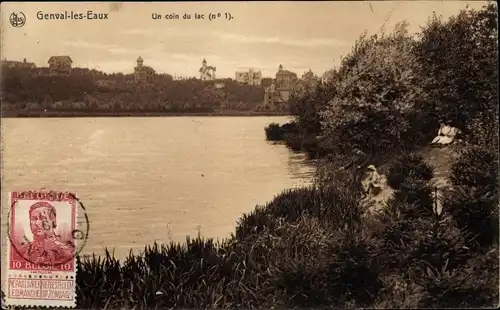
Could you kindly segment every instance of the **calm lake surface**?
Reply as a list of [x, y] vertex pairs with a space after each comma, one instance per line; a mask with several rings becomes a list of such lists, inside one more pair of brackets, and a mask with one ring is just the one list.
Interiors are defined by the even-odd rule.
[[6, 210], [8, 191], [46, 188], [55, 190], [76, 191], [85, 206], [90, 222], [90, 235], [82, 254], [95, 253], [101, 255], [106, 247], [115, 249], [115, 254], [122, 259], [130, 250], [139, 251], [152, 242], [184, 241], [187, 235], [196, 236], [198, 232], [207, 237], [224, 238], [234, 231], [236, 221], [242, 214], [250, 211], [258, 204], [264, 204], [285, 189], [308, 185], [314, 172], [314, 165], [306, 160], [304, 155], [291, 153], [284, 145], [273, 145], [265, 140], [264, 127], [271, 122], [286, 123], [288, 117], [170, 117], [132, 118], [60, 118], [2, 119], [2, 208]]

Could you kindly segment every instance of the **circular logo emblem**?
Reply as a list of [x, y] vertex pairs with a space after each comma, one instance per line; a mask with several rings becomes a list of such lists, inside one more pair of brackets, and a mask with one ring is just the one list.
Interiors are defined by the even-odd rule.
[[9, 20], [10, 24], [14, 27], [21, 27], [25, 25], [26, 21], [26, 16], [21, 12], [17, 13], [11, 13]]

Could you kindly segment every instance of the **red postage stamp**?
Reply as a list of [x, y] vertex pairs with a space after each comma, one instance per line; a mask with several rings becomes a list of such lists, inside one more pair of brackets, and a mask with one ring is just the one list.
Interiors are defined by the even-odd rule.
[[77, 248], [75, 235], [78, 208], [75, 194], [63, 192], [26, 191], [10, 193], [10, 204], [7, 258], [4, 263], [8, 262], [5, 292], [6, 305], [21, 306], [76, 307], [76, 260]]

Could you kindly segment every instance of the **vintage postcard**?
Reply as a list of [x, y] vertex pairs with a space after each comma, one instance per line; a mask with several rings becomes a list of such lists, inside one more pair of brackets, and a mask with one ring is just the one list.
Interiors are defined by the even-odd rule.
[[61, 307], [83, 309], [191, 309], [487, 308], [499, 306], [498, 85], [498, 13], [496, 1], [273, 1], [63, 2], [2, 2], [0, 47], [1, 147], [1, 304], [13, 308]]

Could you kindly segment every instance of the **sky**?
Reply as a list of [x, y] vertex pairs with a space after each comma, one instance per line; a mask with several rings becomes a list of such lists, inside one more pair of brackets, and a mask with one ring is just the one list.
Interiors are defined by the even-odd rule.
[[[1, 2], [2, 28], [1, 59], [20, 60], [24, 58], [40, 67], [47, 66], [48, 59], [54, 55], [68, 55], [72, 58], [74, 67], [86, 67], [108, 72], [132, 73], [138, 56], [144, 58], [144, 64], [152, 67], [159, 73], [168, 73], [178, 77], [197, 76], [203, 58], [217, 69], [217, 77], [235, 77], [235, 71], [250, 68], [260, 69], [264, 77], [274, 76], [280, 64], [287, 69], [301, 74], [310, 69], [319, 76], [340, 62], [341, 57], [349, 52], [353, 44], [365, 30], [370, 34], [378, 33], [382, 27], [390, 31], [399, 22], [406, 20], [410, 25], [410, 31], [417, 32], [434, 12], [446, 18], [457, 13], [468, 5], [472, 8], [481, 8], [486, 2], [480, 1], [387, 1], [249, 2], [190, 2], [132, 3], [104, 2], [71, 3]], [[108, 20], [39, 20], [36, 14], [41, 11], [50, 14], [70, 12], [87, 14], [87, 10], [108, 15]], [[24, 13], [27, 22], [21, 27], [13, 27], [9, 21], [9, 15], [20, 12]], [[209, 13], [221, 13], [221, 17], [211, 21], [207, 19]], [[166, 14], [178, 14], [180, 19], [175, 20], [164, 18]], [[205, 19], [194, 20], [194, 13], [204, 14]], [[192, 15], [192, 20], [181, 19], [185, 12]], [[152, 18], [154, 12], [164, 17], [160, 20]], [[231, 13], [232, 20], [224, 19], [225, 13]]]

